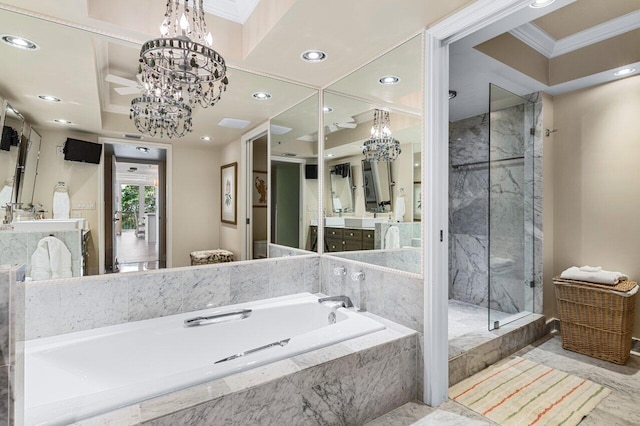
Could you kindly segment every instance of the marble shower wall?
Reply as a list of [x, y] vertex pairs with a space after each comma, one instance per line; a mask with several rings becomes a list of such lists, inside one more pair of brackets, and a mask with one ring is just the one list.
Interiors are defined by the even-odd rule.
[[131, 273], [105, 275], [27, 283], [24, 284], [26, 302], [25, 309], [25, 331], [27, 340], [152, 318], [258, 300], [303, 292], [319, 293], [319, 255], [311, 255], [197, 266]]
[[[487, 307], [490, 299], [491, 308], [508, 313], [527, 311], [542, 312], [542, 135], [542, 117], [541, 102], [537, 94], [528, 98], [533, 104], [520, 105], [450, 123], [450, 246], [449, 265], [450, 271], [449, 294], [452, 299]], [[490, 168], [485, 164], [457, 167], [462, 164], [520, 157], [526, 158], [493, 163]], [[528, 287], [535, 274], [536, 288], [533, 294]], [[489, 298], [489, 269], [491, 273], [491, 297]], [[534, 137], [529, 134], [529, 128], [537, 129]], [[486, 264], [490, 256], [491, 268]]]
[[314, 253], [309, 251], [290, 247], [269, 243], [269, 258], [274, 258], [294, 256], [304, 255], [308, 255]]

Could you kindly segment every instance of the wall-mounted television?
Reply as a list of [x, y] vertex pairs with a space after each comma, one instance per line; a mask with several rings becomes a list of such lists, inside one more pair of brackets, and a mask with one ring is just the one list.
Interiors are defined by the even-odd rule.
[[64, 153], [64, 159], [70, 161], [84, 162], [88, 163], [99, 164], [102, 151], [102, 144], [90, 142], [69, 138], [68, 138], [65, 143], [63, 151]]
[[316, 164], [309, 164], [305, 165], [305, 178], [308, 179], [317, 179], [318, 175], [318, 165]]

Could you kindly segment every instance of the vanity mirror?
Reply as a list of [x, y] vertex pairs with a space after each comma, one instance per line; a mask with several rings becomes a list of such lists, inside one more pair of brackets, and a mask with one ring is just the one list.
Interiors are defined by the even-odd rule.
[[[18, 162], [20, 149], [20, 145], [24, 124], [24, 118], [17, 110], [13, 108], [9, 102], [5, 100], [2, 107], [0, 122], [2, 129], [2, 134], [0, 138], [0, 208], [4, 209], [8, 203], [13, 203], [17, 201], [17, 196], [15, 180], [19, 165]], [[4, 210], [1, 214], [4, 216]]]
[[[420, 197], [420, 175], [421, 165], [419, 148], [422, 140], [423, 54], [422, 36], [418, 35], [333, 84], [324, 93], [325, 108], [324, 121], [325, 138], [323, 156], [325, 163], [325, 182], [334, 182], [330, 171], [341, 164], [349, 163], [353, 189], [353, 211], [337, 213], [330, 186], [325, 184], [323, 201], [326, 212], [325, 225], [326, 251], [332, 255], [375, 264], [418, 274], [421, 274], [421, 229], [414, 198]], [[389, 113], [391, 135], [400, 142], [400, 154], [392, 161], [377, 161], [366, 158], [363, 152], [365, 142], [373, 136], [374, 116], [376, 109]], [[397, 231], [399, 238], [388, 238]]]
[[18, 194], [18, 202], [26, 206], [33, 204], [33, 197], [36, 183], [41, 141], [41, 137], [39, 133], [32, 128], [30, 128], [29, 137], [26, 150], [26, 154], [24, 163], [20, 169], [22, 176]]
[[331, 202], [333, 213], [341, 214], [344, 213], [354, 213], [353, 193], [356, 188], [353, 184], [351, 169], [351, 164], [347, 162], [348, 163], [337, 164], [329, 169], [330, 180]]

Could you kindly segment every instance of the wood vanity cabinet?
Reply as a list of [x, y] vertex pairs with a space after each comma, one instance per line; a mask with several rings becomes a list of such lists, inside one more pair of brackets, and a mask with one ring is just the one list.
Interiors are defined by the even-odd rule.
[[[361, 250], [370, 250], [374, 249], [374, 236], [375, 234], [373, 229], [345, 228], [340, 228], [326, 227], [325, 234], [326, 248], [328, 252], [354, 251]], [[310, 226], [310, 239], [315, 240], [317, 233], [317, 226]]]

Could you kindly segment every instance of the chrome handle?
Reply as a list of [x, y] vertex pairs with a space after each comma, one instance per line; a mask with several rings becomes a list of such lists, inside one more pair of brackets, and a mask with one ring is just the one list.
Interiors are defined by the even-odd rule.
[[263, 350], [278, 346], [282, 347], [286, 346], [289, 342], [291, 338], [288, 338], [283, 340], [275, 342], [239, 353], [220, 360], [213, 363], [216, 364], [232, 360], [243, 356]]
[[209, 316], [191, 318], [184, 321], [185, 326], [190, 327], [202, 325], [204, 322], [227, 317], [239, 315], [242, 316], [238, 319], [243, 319], [248, 318], [251, 314], [253, 310], [247, 309], [242, 310], [226, 312]]

